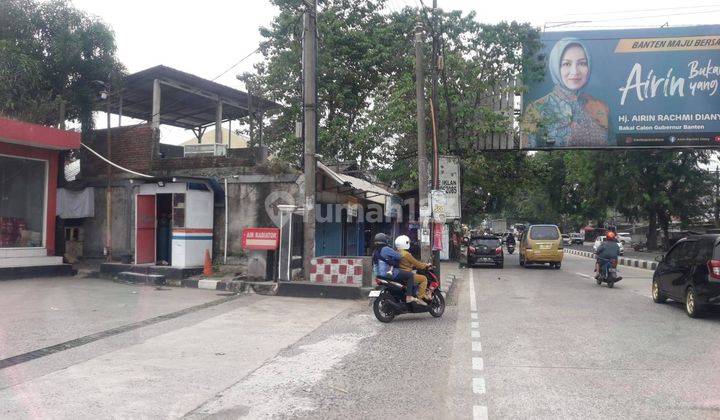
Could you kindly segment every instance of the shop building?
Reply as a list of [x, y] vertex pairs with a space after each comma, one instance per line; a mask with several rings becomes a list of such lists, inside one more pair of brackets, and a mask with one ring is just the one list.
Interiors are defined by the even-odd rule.
[[14, 278], [55, 274], [63, 275], [72, 273], [72, 267], [63, 263], [62, 257], [55, 256], [55, 224], [57, 208], [57, 190], [59, 151], [80, 148], [80, 134], [15, 120], [0, 118], [0, 278]]

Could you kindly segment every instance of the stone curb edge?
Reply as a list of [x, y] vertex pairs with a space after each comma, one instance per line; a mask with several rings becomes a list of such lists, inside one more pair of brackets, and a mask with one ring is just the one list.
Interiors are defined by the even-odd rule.
[[[651, 270], [656, 270], [658, 263], [654, 261], [650, 261], [630, 258], [620, 257], [618, 263], [619, 265], [623, 265], [636, 268]], [[565, 253], [590, 258], [595, 258], [594, 253], [587, 251], [572, 249], [567, 249], [563, 249]]]

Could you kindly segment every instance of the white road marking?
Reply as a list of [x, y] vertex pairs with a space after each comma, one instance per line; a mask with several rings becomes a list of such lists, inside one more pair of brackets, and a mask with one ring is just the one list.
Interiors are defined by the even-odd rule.
[[474, 322], [476, 321], [472, 322], [471, 323], [471, 328], [475, 329], [478, 328], [479, 328], [479, 322]]
[[474, 270], [470, 269], [469, 272], [469, 281], [470, 303], [470, 308], [471, 312], [476, 312], [477, 310], [476, 298], [475, 294], [474, 283]]
[[480, 357], [473, 357], [472, 360], [472, 366], [473, 370], [483, 370], [484, 368], [484, 362], [482, 358]]
[[583, 273], [580, 273], [576, 272], [575, 274], [580, 276], [583, 277], [588, 278], [592, 278], [591, 276]]
[[475, 330], [472, 330], [471, 333], [471, 337], [474, 338], [480, 338], [480, 332]]
[[485, 382], [484, 378], [480, 377], [476, 378], [473, 378], [473, 392], [476, 394], [485, 394], [486, 390]]
[[478, 314], [476, 312], [472, 312], [471, 315], [471, 319], [478, 319]]
[[481, 352], [482, 350], [481, 342], [477, 341], [473, 341], [472, 344], [472, 351], [477, 352]]
[[488, 414], [487, 407], [483, 406], [474, 406], [473, 409], [473, 420], [487, 420], [488, 418]]

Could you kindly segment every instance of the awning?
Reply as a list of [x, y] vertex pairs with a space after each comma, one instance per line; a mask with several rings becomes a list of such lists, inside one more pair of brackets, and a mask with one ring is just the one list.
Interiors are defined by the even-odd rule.
[[80, 133], [71, 131], [62, 130], [50, 127], [10, 119], [4, 118], [0, 118], [0, 142], [3, 142], [46, 149], [61, 150], [65, 150], [76, 149], [80, 147]]
[[394, 195], [384, 189], [365, 180], [336, 172], [320, 162], [317, 162], [317, 167], [329, 177], [339, 184], [349, 188], [353, 190], [354, 194], [360, 198], [380, 204], [385, 205], [386, 201], [386, 197], [390, 197]]

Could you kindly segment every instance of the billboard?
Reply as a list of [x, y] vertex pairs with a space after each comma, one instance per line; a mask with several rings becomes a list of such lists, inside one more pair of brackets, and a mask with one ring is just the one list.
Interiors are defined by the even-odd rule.
[[438, 177], [439, 185], [439, 189], [445, 191], [446, 196], [445, 213], [447, 220], [461, 219], [461, 203], [460, 180], [460, 168], [458, 156], [439, 156], [439, 172]]
[[720, 147], [720, 25], [670, 28], [559, 32], [545, 32], [541, 38], [543, 45], [541, 56], [544, 62], [544, 76], [541, 81], [528, 85], [523, 98], [523, 111], [520, 124], [522, 149], [582, 148], [691, 147]]

